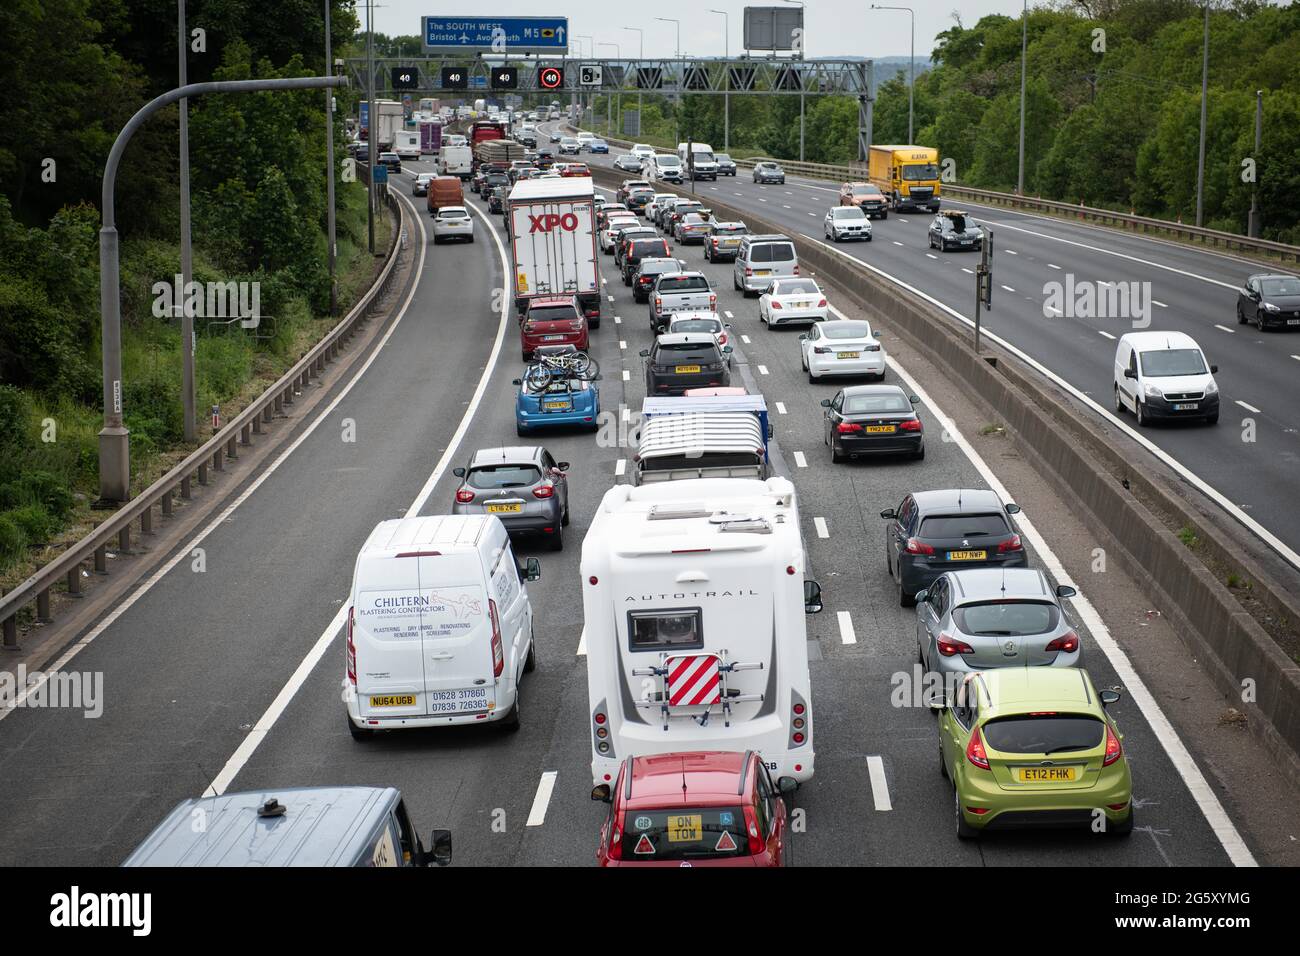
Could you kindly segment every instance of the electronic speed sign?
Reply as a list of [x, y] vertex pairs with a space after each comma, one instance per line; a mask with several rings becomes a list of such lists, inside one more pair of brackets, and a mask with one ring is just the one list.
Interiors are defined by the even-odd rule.
[[490, 77], [491, 86], [495, 89], [515, 89], [518, 84], [517, 68], [504, 66], [492, 69]]
[[450, 67], [441, 69], [441, 87], [447, 89], [468, 89], [468, 78], [466, 69], [456, 67]]
[[538, 86], [543, 89], [550, 90], [562, 89], [564, 85], [564, 71], [562, 67], [547, 66], [538, 70]]
[[391, 71], [391, 85], [394, 90], [408, 90], [419, 89], [419, 75], [417, 69], [412, 67], [394, 67]]

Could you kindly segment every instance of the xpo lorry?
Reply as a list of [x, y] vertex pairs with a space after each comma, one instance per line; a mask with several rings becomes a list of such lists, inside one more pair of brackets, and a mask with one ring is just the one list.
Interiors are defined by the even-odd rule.
[[940, 207], [940, 188], [939, 155], [937, 149], [910, 145], [872, 145], [869, 150], [869, 180], [881, 189], [894, 209], [913, 208], [937, 212]]
[[515, 184], [509, 195], [507, 216], [514, 268], [514, 295], [516, 308], [521, 322], [532, 297], [572, 294], [576, 296], [591, 329], [598, 328], [600, 323], [601, 295], [597, 258], [593, 180], [585, 177], [521, 180]]

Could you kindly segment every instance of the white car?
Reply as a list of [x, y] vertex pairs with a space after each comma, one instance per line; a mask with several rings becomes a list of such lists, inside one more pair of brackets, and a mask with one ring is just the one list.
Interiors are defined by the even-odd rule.
[[647, 144], [635, 144], [629, 152], [633, 156], [643, 162], [652, 159], [655, 155], [655, 148]]
[[575, 137], [578, 143], [585, 146], [596, 138], [595, 134], [587, 131], [579, 131]]
[[446, 138], [444, 145], [449, 146], [463, 146], [467, 145], [467, 136], [460, 134], [449, 134]]
[[462, 206], [445, 206], [440, 208], [433, 222], [433, 240], [436, 245], [446, 238], [460, 239], [470, 242], [474, 242], [473, 223], [469, 210]]
[[828, 304], [826, 297], [813, 279], [804, 277], [774, 279], [759, 298], [759, 318], [771, 329], [783, 324], [823, 322], [827, 320]]
[[872, 240], [872, 226], [870, 220], [859, 206], [836, 206], [829, 210], [824, 221], [824, 236], [835, 242], [850, 239]]
[[609, 254], [614, 251], [614, 236], [616, 232], [627, 226], [636, 226], [640, 224], [638, 219], [633, 215], [611, 217], [599, 234], [599, 243], [602, 252]]
[[[722, 321], [716, 312], [704, 311], [686, 311], [672, 314], [662, 334], [669, 334], [691, 332], [708, 332], [712, 334], [720, 350], [726, 345], [730, 344], [730, 324]], [[725, 353], [728, 365], [731, 365], [731, 353]]]
[[810, 383], [831, 375], [848, 375], [853, 376], [874, 375], [879, 380], [883, 380], [886, 372], [885, 353], [869, 323], [864, 320], [834, 320], [817, 323], [807, 332], [800, 336], [801, 359], [803, 368], [808, 372]]
[[559, 142], [558, 155], [578, 155], [581, 147], [580, 141], [571, 137], [562, 137]]

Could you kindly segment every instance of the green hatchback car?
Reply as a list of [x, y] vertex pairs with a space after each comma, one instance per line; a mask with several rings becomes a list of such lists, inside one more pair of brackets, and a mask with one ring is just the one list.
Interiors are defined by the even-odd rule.
[[957, 835], [963, 839], [974, 839], [987, 830], [1085, 825], [1116, 836], [1127, 836], [1133, 828], [1132, 783], [1120, 732], [1104, 708], [1120, 699], [1119, 692], [1108, 690], [1098, 693], [1086, 671], [1076, 668], [1027, 668], [982, 671], [966, 675], [949, 698], [936, 700], [930, 707], [938, 713], [940, 772], [954, 783], [954, 812]]

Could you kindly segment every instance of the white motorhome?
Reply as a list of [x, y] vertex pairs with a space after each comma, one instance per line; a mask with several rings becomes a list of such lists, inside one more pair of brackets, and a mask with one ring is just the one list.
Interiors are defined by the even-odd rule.
[[533, 615], [525, 582], [541, 576], [536, 558], [519, 568], [503, 523], [494, 515], [443, 515], [387, 520], [376, 526], [361, 549], [355, 565], [346, 626], [346, 654], [343, 693], [351, 734], [363, 740], [376, 731], [498, 721], [508, 730], [519, 725], [519, 684], [523, 673], [534, 669]]
[[393, 149], [401, 159], [419, 159], [421, 155], [420, 134], [419, 130], [400, 130], [395, 133], [395, 140]]
[[773, 775], [807, 781], [814, 773], [813, 721], [804, 614], [821, 611], [820, 586], [803, 578], [806, 563], [793, 484], [786, 478], [702, 478], [613, 488], [605, 494], [584, 540], [581, 560], [593, 783], [612, 783], [624, 758], [681, 750], [758, 751]]
[[717, 162], [714, 156], [713, 149], [708, 143], [696, 142], [689, 143], [683, 142], [678, 145], [677, 154], [686, 177], [696, 180], [717, 180]]

